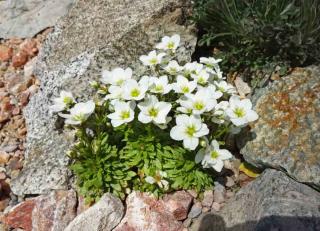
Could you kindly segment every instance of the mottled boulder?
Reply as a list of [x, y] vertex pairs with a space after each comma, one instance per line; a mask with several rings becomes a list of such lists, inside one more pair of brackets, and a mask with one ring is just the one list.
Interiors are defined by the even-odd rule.
[[119, 199], [114, 196], [110, 194], [105, 194], [96, 204], [85, 211], [76, 217], [68, 226], [64, 231], [108, 231], [112, 230], [121, 220], [124, 214], [124, 208], [122, 203]]
[[246, 140], [242, 140], [244, 146], [241, 151], [247, 161], [259, 167], [270, 167], [286, 171], [290, 175], [299, 181], [311, 184], [320, 187], [320, 81], [320, 68], [314, 66], [304, 69], [296, 69], [292, 74], [277, 81], [276, 81], [266, 88], [258, 92], [254, 99], [255, 109], [260, 117], [258, 121], [254, 126]]
[[308, 186], [297, 182], [290, 178], [284, 173], [280, 171], [268, 169], [258, 178], [240, 190], [233, 199], [226, 204], [219, 214], [206, 214], [195, 224], [191, 230], [204, 231], [214, 230], [215, 231], [253, 231], [272, 230], [309, 231], [320, 230], [320, 193]]
[[48, 27], [54, 26], [57, 20], [62, 16], [66, 14], [68, 10], [71, 6], [74, 0], [5, 0], [0, 2], [0, 38], [7, 39], [13, 37], [21, 37], [19, 38], [31, 37]]
[[77, 203], [77, 197], [75, 192], [71, 190], [67, 191], [57, 191], [53, 192], [48, 195], [44, 195], [27, 200], [17, 205], [8, 211], [4, 216], [3, 220], [6, 225], [13, 228], [21, 228], [27, 231], [49, 231], [63, 231], [72, 220], [76, 217]]
[[182, 43], [178, 53], [182, 61], [189, 61], [194, 50], [196, 39], [193, 26], [186, 26], [186, 18], [191, 7], [189, 0], [136, 0], [133, 5], [132, 0], [108, 0], [104, 1], [96, 0], [78, 0], [67, 16], [61, 20], [45, 43], [37, 62], [35, 73], [41, 82], [40, 91], [32, 98], [25, 111], [26, 122], [28, 130], [27, 137], [27, 145], [25, 165], [20, 176], [12, 181], [12, 191], [16, 194], [34, 194], [43, 193], [52, 189], [66, 189], [68, 185], [69, 173], [67, 166], [69, 160], [65, 154], [75, 140], [72, 132], [62, 129], [57, 116], [49, 114], [49, 106], [61, 90], [71, 91], [79, 98], [86, 100], [93, 94], [93, 90], [89, 87], [89, 81], [100, 79], [102, 69], [110, 69], [118, 66], [125, 67], [129, 66], [135, 70], [134, 75], [140, 75], [143, 68], [139, 60], [139, 56], [150, 51], [163, 35], [180, 34]]
[[162, 231], [166, 230], [171, 231], [182, 231], [183, 229], [182, 222], [177, 221], [174, 213], [167, 208], [163, 200], [158, 200], [153, 196], [146, 193], [133, 192], [128, 196], [126, 200], [126, 204], [127, 208], [125, 216], [121, 222], [114, 230], [117, 231], [155, 231]]

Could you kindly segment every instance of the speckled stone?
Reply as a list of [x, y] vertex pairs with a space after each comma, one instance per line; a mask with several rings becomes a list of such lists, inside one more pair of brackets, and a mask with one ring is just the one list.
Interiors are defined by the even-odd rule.
[[275, 230], [308, 231], [320, 230], [320, 212], [319, 208], [320, 204], [320, 193], [308, 186], [297, 182], [290, 178], [284, 173], [280, 171], [268, 169], [261, 176], [238, 191], [234, 198], [227, 203], [219, 213], [208, 213], [203, 215], [199, 220], [195, 221], [196, 229], [190, 230], [205, 231], [211, 230], [218, 231], [224, 231], [228, 230], [241, 231]]
[[100, 78], [103, 69], [111, 69], [117, 67], [131, 67], [134, 71], [134, 75], [142, 75], [144, 68], [139, 60], [139, 56], [153, 49], [155, 44], [165, 35], [180, 34], [182, 43], [177, 52], [182, 61], [190, 61], [196, 42], [194, 26], [187, 25], [186, 19], [191, 8], [191, 0], [137, 0], [133, 1], [129, 0], [77, 0], [67, 15], [61, 20], [48, 37], [39, 54], [37, 63], [34, 71], [41, 83], [40, 89], [37, 94], [32, 97], [24, 112], [28, 129], [27, 136], [25, 164], [21, 174], [12, 181], [11, 189], [16, 195], [31, 194], [42, 194], [54, 189], [67, 189], [69, 185], [70, 173], [68, 167], [69, 160], [65, 154], [74, 141], [74, 134], [69, 130], [63, 130], [57, 115], [53, 115], [48, 111], [53, 98], [58, 96], [61, 90], [71, 91], [80, 100], [88, 100], [93, 94], [94, 90], [88, 86], [89, 82]]
[[312, 66], [305, 69], [297, 69], [290, 75], [274, 82], [268, 87], [259, 91], [253, 99], [255, 105], [255, 109], [260, 117], [245, 140], [242, 140], [241, 146], [245, 144], [241, 151], [247, 161], [259, 167], [269, 167], [284, 170], [294, 178], [301, 182], [305, 182], [320, 187], [320, 80], [320, 67]]

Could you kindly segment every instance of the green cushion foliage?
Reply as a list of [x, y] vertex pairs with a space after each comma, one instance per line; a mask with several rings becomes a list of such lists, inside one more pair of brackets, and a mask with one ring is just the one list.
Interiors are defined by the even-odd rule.
[[320, 0], [196, 0], [193, 18], [204, 32], [199, 43], [201, 45], [214, 46], [223, 52], [219, 54], [224, 58], [224, 65], [230, 70], [238, 70], [244, 68], [257, 68], [272, 63], [294, 66], [303, 66], [319, 62], [320, 60]]

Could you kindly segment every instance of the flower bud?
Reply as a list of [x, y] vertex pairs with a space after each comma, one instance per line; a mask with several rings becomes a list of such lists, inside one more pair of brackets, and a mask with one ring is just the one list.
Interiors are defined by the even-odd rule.
[[100, 87], [100, 84], [96, 81], [91, 81], [90, 84], [91, 87], [96, 88], [96, 89]]
[[201, 139], [200, 142], [200, 146], [202, 147], [206, 147], [207, 146], [207, 142], [205, 140]]

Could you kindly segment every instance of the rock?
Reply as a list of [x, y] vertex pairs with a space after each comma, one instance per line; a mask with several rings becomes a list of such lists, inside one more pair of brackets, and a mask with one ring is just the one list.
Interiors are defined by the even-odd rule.
[[0, 12], [2, 12], [0, 16], [0, 38], [7, 39], [13, 37], [33, 37], [34, 35], [48, 27], [54, 26], [58, 18], [66, 14], [71, 5], [74, 0], [12, 0], [8, 1], [0, 1]]
[[214, 201], [218, 203], [221, 203], [225, 201], [225, 198], [226, 190], [224, 186], [217, 182], [215, 182], [213, 197]]
[[35, 56], [38, 51], [37, 44], [35, 40], [31, 39], [25, 39], [20, 45], [20, 50], [26, 52], [28, 56], [32, 58], [33, 57]]
[[165, 195], [164, 199], [163, 197], [164, 204], [168, 211], [173, 214], [177, 221], [178, 220], [183, 220], [187, 218], [188, 212], [192, 203], [193, 198], [190, 194], [185, 191], [178, 191], [171, 194]]
[[213, 202], [211, 209], [214, 211], [212, 212], [219, 212], [221, 208], [221, 204], [217, 203], [218, 202]]
[[69, 223], [73, 220], [76, 215], [77, 198], [75, 191], [69, 190], [71, 191], [59, 191], [53, 192], [48, 195], [44, 195], [27, 200], [17, 205], [4, 215], [4, 223], [10, 227], [15, 228], [21, 228], [27, 231], [45, 231], [49, 230], [54, 231], [63, 231]]
[[72, 91], [79, 99], [86, 100], [92, 96], [94, 90], [88, 87], [89, 81], [100, 79], [102, 69], [111, 69], [118, 66], [125, 67], [129, 66], [134, 69], [137, 76], [144, 70], [139, 60], [139, 56], [153, 49], [155, 44], [165, 35], [180, 34], [182, 44], [178, 51], [179, 57], [182, 57], [181, 61], [189, 61], [194, 50], [196, 39], [193, 26], [186, 26], [184, 19], [188, 16], [187, 11], [191, 9], [190, 0], [136, 0], [132, 5], [132, 1], [94, 0], [89, 1], [79, 0], [74, 5], [67, 16], [60, 20], [53, 33], [49, 35], [39, 54], [35, 72], [41, 83], [40, 89], [31, 99], [24, 111], [28, 130], [27, 137], [25, 164], [20, 176], [12, 181], [12, 190], [16, 195], [29, 194], [40, 194], [55, 189], [64, 189], [68, 188], [70, 172], [67, 166], [69, 161], [65, 153], [74, 142], [74, 135], [72, 131], [59, 129], [56, 122], [58, 117], [49, 113], [49, 107], [52, 103], [52, 99], [58, 95], [61, 90]]
[[243, 79], [242, 78], [237, 76], [235, 80], [234, 79], [234, 83], [238, 92], [240, 96], [240, 97], [245, 98], [247, 94], [250, 94], [251, 93], [251, 89], [247, 83], [243, 81]]
[[197, 217], [201, 214], [202, 210], [202, 206], [200, 202], [196, 202], [191, 208], [191, 209], [188, 215], [189, 216], [187, 217], [192, 219]]
[[76, 217], [77, 203], [77, 197], [76, 193], [72, 190], [68, 191], [53, 191], [50, 195], [46, 196], [41, 196], [38, 198], [32, 213], [32, 225], [33, 231], [45, 231], [49, 230], [54, 231], [64, 231], [70, 222]]
[[235, 183], [233, 179], [231, 178], [233, 177], [225, 177], [227, 178], [226, 185], [225, 183], [226, 187], [230, 187], [229, 188], [235, 185]]
[[1, 151], [0, 152], [0, 164], [6, 164], [9, 160], [10, 156], [7, 152]]
[[20, 67], [27, 63], [28, 59], [28, 55], [25, 51], [21, 51], [19, 52], [12, 57], [12, 66], [16, 68]]
[[[268, 169], [258, 178], [240, 190], [233, 199], [228, 202], [218, 215], [207, 216], [206, 220], [201, 222], [203, 227], [217, 227], [216, 231], [225, 230], [235, 230], [239, 231], [256, 230], [283, 230], [298, 231], [302, 230], [307, 231], [320, 230], [320, 212], [319, 208], [320, 204], [320, 193], [308, 186], [297, 182], [287, 176], [286, 174], [276, 170]], [[221, 225], [221, 220], [224, 224]]]
[[253, 99], [255, 109], [260, 117], [252, 129], [245, 137], [239, 144], [239, 146], [244, 146], [241, 151], [246, 161], [260, 168], [270, 167], [285, 171], [290, 175], [299, 181], [311, 184], [320, 187], [320, 118], [319, 114], [320, 106], [320, 67], [312, 66], [305, 69], [296, 69], [291, 75], [284, 77], [258, 92]]
[[126, 214], [121, 222], [113, 231], [126, 231], [130, 230], [134, 231], [138, 231], [142, 230], [147, 231], [160, 231], [165, 230], [180, 231], [184, 228], [181, 222], [177, 221], [173, 214], [165, 208], [165, 204], [162, 200], [158, 200], [152, 196], [145, 193], [133, 192], [127, 197], [126, 201], [127, 209]]
[[9, 61], [11, 58], [13, 54], [13, 50], [12, 48], [5, 45], [0, 45], [0, 61], [5, 62], [5, 61]]
[[202, 206], [207, 207], [211, 207], [212, 204], [214, 199], [213, 195], [213, 191], [211, 190], [206, 190], [203, 195]]
[[124, 208], [121, 201], [113, 195], [109, 194], [105, 194], [97, 203], [76, 217], [68, 226], [64, 231], [106, 231], [113, 230], [118, 224], [121, 220], [124, 214]]
[[35, 204], [35, 199], [31, 199], [17, 205], [11, 209], [9, 213], [4, 216], [3, 222], [7, 225], [13, 228], [21, 228], [25, 230], [26, 231], [31, 231], [32, 229], [32, 212], [34, 208]]

